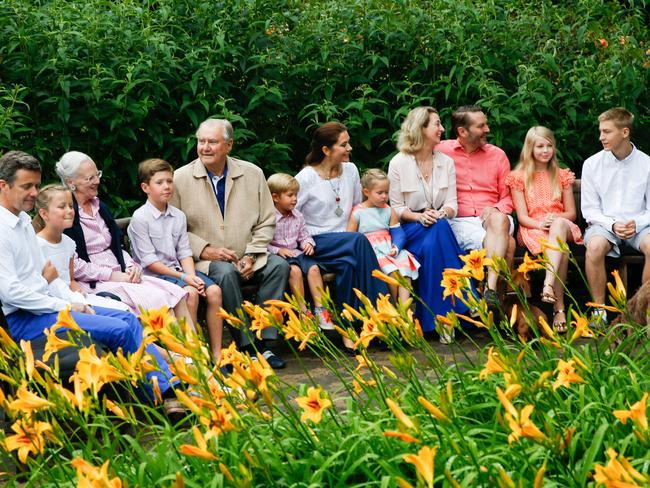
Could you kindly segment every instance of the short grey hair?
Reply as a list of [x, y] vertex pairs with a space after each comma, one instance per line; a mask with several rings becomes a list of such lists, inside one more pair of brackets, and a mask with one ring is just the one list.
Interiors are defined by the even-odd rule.
[[221, 119], [209, 118], [202, 122], [197, 129], [196, 134], [198, 138], [198, 132], [203, 128], [213, 129], [218, 127], [222, 128], [222, 134], [225, 143], [233, 139], [233, 128], [230, 122], [225, 119]]
[[92, 161], [92, 158], [84, 153], [77, 151], [71, 151], [66, 153], [65, 153], [55, 165], [55, 170], [61, 181], [64, 186], [69, 187], [69, 186], [65, 179], [70, 179], [75, 177], [79, 169], [80, 165], [86, 161]]

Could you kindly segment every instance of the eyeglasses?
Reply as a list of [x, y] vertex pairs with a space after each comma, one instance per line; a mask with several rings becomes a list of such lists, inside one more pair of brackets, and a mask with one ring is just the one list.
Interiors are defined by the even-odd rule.
[[94, 181], [98, 181], [102, 178], [103, 172], [100, 170], [95, 174], [82, 179], [81, 181], [84, 183], [88, 184], [94, 182]]

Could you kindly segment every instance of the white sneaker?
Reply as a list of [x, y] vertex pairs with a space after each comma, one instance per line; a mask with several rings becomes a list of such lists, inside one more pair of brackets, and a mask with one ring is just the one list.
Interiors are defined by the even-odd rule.
[[603, 329], [608, 323], [606, 310], [601, 308], [597, 308], [592, 311], [591, 318], [589, 324], [590, 328], [595, 329]]
[[318, 324], [321, 330], [329, 330], [327, 331], [335, 330], [335, 327], [330, 318], [329, 312], [322, 307], [315, 307], [315, 314], [318, 318]]
[[452, 328], [451, 332], [441, 330], [439, 333], [439, 341], [441, 344], [448, 345], [453, 343], [455, 335], [453, 330]]

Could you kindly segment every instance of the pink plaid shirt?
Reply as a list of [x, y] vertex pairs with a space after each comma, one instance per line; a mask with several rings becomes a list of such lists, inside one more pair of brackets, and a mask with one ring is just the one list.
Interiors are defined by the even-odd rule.
[[[103, 220], [99, 215], [99, 200], [95, 197], [91, 202], [91, 215], [88, 214], [79, 206], [79, 215], [90, 262], [83, 261], [75, 252], [74, 269], [75, 279], [81, 282], [102, 281], [109, 281], [113, 271], [120, 271], [120, 266], [110, 248], [111, 236], [108, 228]], [[127, 268], [133, 266], [134, 262], [129, 254], [123, 251], [124, 260]]]
[[315, 246], [315, 242], [307, 230], [304, 217], [300, 212], [294, 209], [289, 214], [285, 215], [280, 212], [276, 209], [276, 223], [275, 232], [273, 238], [267, 247], [269, 252], [276, 255], [281, 248], [294, 249], [299, 250], [302, 254], [302, 250], [305, 244], [309, 243]]

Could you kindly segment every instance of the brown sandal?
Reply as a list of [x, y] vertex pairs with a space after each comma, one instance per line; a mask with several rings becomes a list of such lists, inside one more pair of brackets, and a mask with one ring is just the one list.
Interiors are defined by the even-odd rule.
[[544, 284], [542, 292], [541, 297], [542, 302], [554, 304], [556, 302], [556, 298], [553, 287], [551, 284]]
[[[555, 329], [559, 334], [563, 334], [567, 332], [566, 317], [564, 309], [557, 309], [559, 310], [554, 310], [553, 315], [553, 325]], [[556, 316], [562, 314], [564, 320], [558, 320]]]

